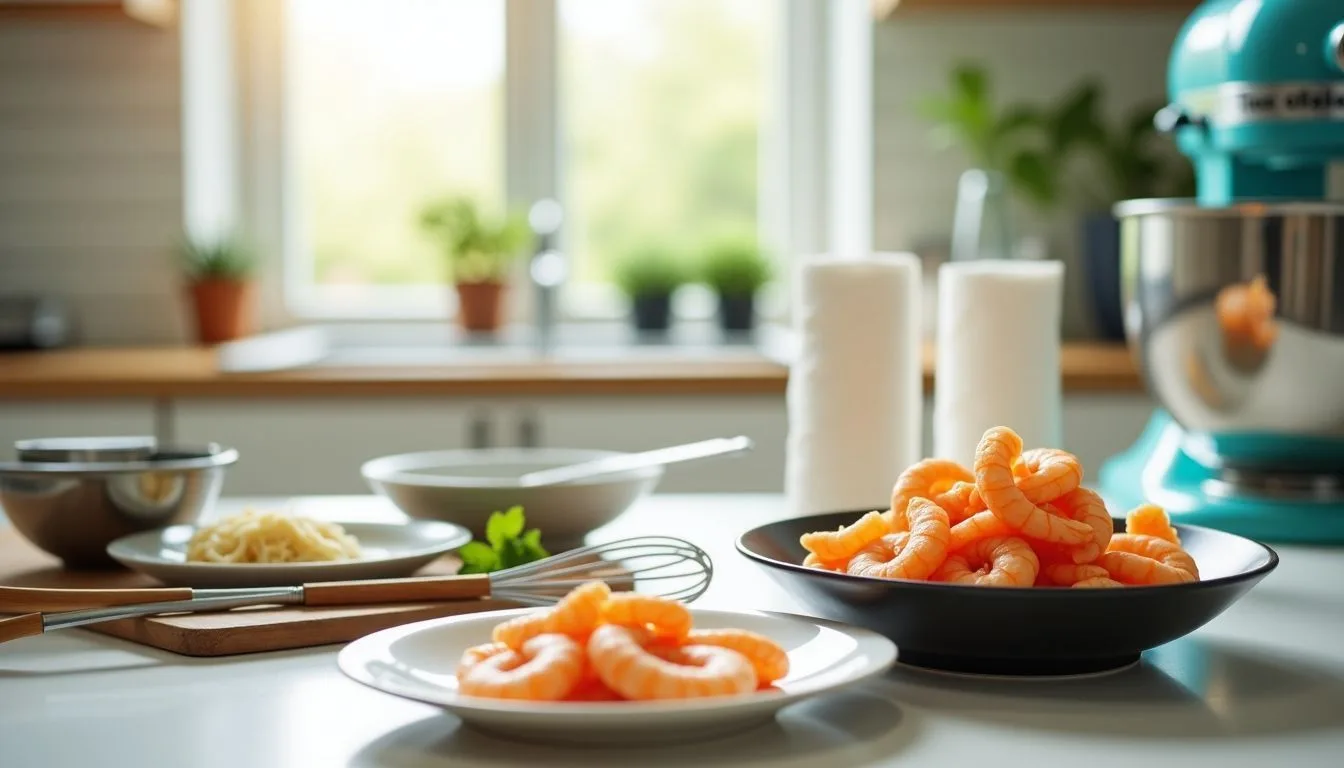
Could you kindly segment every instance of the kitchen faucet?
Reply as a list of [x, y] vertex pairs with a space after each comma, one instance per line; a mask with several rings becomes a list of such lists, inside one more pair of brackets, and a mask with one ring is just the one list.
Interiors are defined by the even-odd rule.
[[529, 274], [535, 289], [535, 345], [539, 355], [546, 356], [552, 351], [557, 320], [557, 296], [559, 288], [567, 278], [568, 270], [567, 260], [559, 249], [558, 234], [563, 221], [563, 209], [557, 201], [552, 199], [543, 199], [534, 203], [529, 211], [528, 219], [530, 227], [535, 236], [535, 250], [529, 266]]

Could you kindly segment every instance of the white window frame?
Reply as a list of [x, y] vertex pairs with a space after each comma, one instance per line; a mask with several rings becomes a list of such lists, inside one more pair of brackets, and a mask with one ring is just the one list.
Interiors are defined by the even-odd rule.
[[[285, 226], [286, 211], [293, 211], [292, 154], [286, 148], [283, 0], [183, 0], [184, 111], [209, 112], [211, 99], [231, 102], [214, 112], [235, 116], [235, 134], [225, 143], [184, 123], [184, 166], [189, 169], [217, 166], [222, 151], [238, 169], [227, 181], [237, 187], [221, 194], [218, 178], [208, 179], [199, 171], [184, 177], [186, 207], [195, 219], [219, 228], [226, 219], [253, 241], [263, 255], [260, 285], [262, 323], [269, 329], [325, 322], [442, 320], [456, 310], [449, 287], [425, 289], [435, 294], [422, 312], [406, 312], [406, 288], [390, 288], [387, 303], [362, 309], [307, 307], [297, 311], [286, 298], [287, 271], [298, 268], [303, 260], [286, 257], [297, 249], [295, 228]], [[775, 299], [763, 306], [773, 318], [786, 321], [791, 264], [795, 258], [826, 252], [861, 257], [870, 251], [872, 224], [871, 6], [869, 0], [778, 0], [782, 3], [774, 82], [774, 113], [762, 119], [758, 219], [762, 238], [781, 259]], [[505, 199], [523, 207], [544, 196], [563, 200], [563, 122], [556, 75], [558, 68], [557, 0], [506, 0], [505, 133]], [[612, 319], [625, 315], [625, 306], [613, 287], [568, 284], [561, 290], [564, 321]], [[523, 259], [515, 279], [510, 304], [512, 322], [528, 322], [532, 301]], [[677, 309], [683, 317], [709, 314], [708, 298], [691, 293]], [[234, 74], [229, 87], [219, 87], [220, 67]], [[227, 208], [211, 211], [212, 199], [229, 200]], [[198, 18], [209, 12], [212, 24]], [[192, 73], [210, 71], [211, 79]]]

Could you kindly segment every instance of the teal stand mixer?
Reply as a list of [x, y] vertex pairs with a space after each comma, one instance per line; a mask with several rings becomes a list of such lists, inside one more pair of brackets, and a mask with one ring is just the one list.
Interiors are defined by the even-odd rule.
[[1169, 104], [1155, 119], [1194, 164], [1199, 189], [1197, 200], [1130, 200], [1115, 206], [1121, 225], [1122, 288], [1127, 339], [1150, 392], [1160, 405], [1136, 444], [1100, 467], [1099, 486], [1110, 502], [1126, 510], [1146, 501], [1164, 506], [1175, 521], [1221, 529], [1270, 542], [1344, 544], [1344, 206], [1329, 196], [1329, 165], [1344, 158], [1344, 0], [1208, 0], [1192, 14], [1178, 36], [1169, 65]]

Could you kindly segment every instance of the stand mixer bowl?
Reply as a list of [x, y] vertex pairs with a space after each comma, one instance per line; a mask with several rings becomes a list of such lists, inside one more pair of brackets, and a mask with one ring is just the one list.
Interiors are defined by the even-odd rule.
[[1122, 298], [1125, 308], [1126, 334], [1151, 394], [1189, 434], [1183, 449], [1208, 467], [1290, 467], [1295, 470], [1335, 471], [1344, 466], [1344, 312], [1344, 204], [1317, 202], [1247, 202], [1208, 208], [1189, 200], [1132, 200], [1115, 207], [1121, 223]]

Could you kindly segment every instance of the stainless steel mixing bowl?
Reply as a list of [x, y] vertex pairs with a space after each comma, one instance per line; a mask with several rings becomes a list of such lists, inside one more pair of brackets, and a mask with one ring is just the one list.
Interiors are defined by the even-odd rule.
[[[1225, 208], [1204, 208], [1189, 200], [1137, 200], [1120, 203], [1114, 211], [1121, 222], [1122, 286], [1127, 336], [1151, 393], [1185, 430], [1211, 435], [1255, 436], [1244, 452], [1246, 462], [1285, 446], [1301, 446], [1303, 455], [1321, 457], [1313, 446], [1333, 445], [1344, 436], [1344, 205], [1331, 203], [1247, 203]], [[1272, 316], [1256, 315], [1268, 296], [1272, 296]], [[1233, 464], [1239, 451], [1218, 448]], [[1280, 454], [1275, 461], [1293, 460]]]
[[194, 521], [218, 499], [227, 467], [238, 461], [238, 451], [212, 444], [199, 449], [162, 448], [148, 460], [91, 463], [71, 462], [0, 462], [0, 506], [17, 530], [33, 544], [59, 558], [70, 568], [96, 568], [117, 567], [105, 550], [111, 541], [134, 532]]

